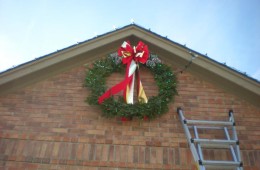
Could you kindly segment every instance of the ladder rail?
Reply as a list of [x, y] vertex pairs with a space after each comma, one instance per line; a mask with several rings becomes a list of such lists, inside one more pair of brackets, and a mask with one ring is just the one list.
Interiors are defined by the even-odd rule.
[[[234, 161], [238, 161], [234, 150], [233, 146], [229, 145], [231, 146], [229, 146], [232, 154], [232, 156], [234, 160]], [[227, 139], [230, 140], [230, 138], [227, 128], [226, 127], [224, 128], [225, 134]]]
[[[237, 162], [238, 160], [233, 146], [230, 145], [229, 148], [230, 146], [230, 152], [231, 150], [233, 160]], [[226, 127], [224, 127], [224, 129], [225, 135], [228, 140], [230, 140], [230, 136], [228, 131]], [[236, 169], [237, 170], [239, 170], [238, 166]], [[233, 131], [232, 133], [234, 133]]]
[[185, 126], [185, 118], [183, 114], [181, 109], [179, 110], [178, 111], [179, 115], [181, 118], [181, 122], [184, 129], [184, 131], [186, 135], [187, 140], [191, 149], [191, 150], [193, 157], [198, 164], [200, 160], [199, 157], [199, 156], [196, 151], [195, 145], [192, 143], [191, 144], [191, 139], [192, 139], [191, 135], [187, 126]]
[[[201, 146], [198, 142], [197, 146], [199, 153], [200, 160], [202, 160], [203, 162], [204, 159], [201, 147]], [[195, 137], [199, 139], [198, 130], [197, 132], [197, 128], [195, 125], [194, 128]], [[205, 167], [201, 165], [200, 164], [200, 169], [203, 170], [205, 170]]]
[[[240, 149], [239, 144], [235, 146], [236, 150], [235, 148], [236, 152], [237, 158], [239, 162], [242, 162], [240, 151]], [[232, 130], [233, 134], [232, 135], [234, 140], [238, 140], [237, 134], [236, 131], [236, 127], [234, 126], [232, 126]], [[229, 112], [229, 116], [232, 122], [236, 122], [235, 121], [233, 114], [233, 110], [230, 110]]]

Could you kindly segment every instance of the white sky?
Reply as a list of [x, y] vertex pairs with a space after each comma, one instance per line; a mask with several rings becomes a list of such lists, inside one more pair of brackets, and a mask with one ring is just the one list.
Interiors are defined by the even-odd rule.
[[136, 24], [151, 30], [176, 42], [183, 44], [192, 49], [203, 54], [207, 53], [209, 57], [243, 72], [252, 77], [260, 80], [260, 0], [153, 0], [130, 0], [126, 1], [112, 0], [36, 0], [0, 0], [0, 72], [12, 67], [34, 59], [47, 54], [93, 37], [97, 34], [103, 34], [113, 29], [113, 26], [120, 27], [130, 24], [132, 17]]

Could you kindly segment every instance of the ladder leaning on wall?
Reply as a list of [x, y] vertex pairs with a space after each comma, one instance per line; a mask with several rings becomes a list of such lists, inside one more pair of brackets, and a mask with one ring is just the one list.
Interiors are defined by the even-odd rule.
[[[178, 107], [177, 111], [180, 117], [181, 122], [184, 129], [185, 134], [189, 144], [191, 152], [199, 170], [214, 169], [228, 169], [243, 170], [243, 164], [241, 160], [239, 145], [239, 141], [237, 137], [235, 123], [232, 110], [229, 111], [229, 121], [218, 121], [196, 120], [189, 120], [185, 118], [182, 109]], [[216, 150], [217, 149], [228, 149], [231, 153], [233, 161], [227, 160], [205, 160], [203, 154], [203, 148], [208, 148]], [[224, 130], [224, 132], [226, 139], [209, 139], [199, 138], [198, 129], [207, 130]], [[233, 132], [231, 138], [229, 131]], [[193, 135], [189, 132], [193, 130], [194, 134]]]

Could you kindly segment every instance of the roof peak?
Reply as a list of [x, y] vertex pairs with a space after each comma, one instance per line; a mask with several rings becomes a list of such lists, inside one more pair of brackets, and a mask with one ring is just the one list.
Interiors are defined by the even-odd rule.
[[222, 63], [206, 55], [196, 51], [188, 47], [170, 39], [166, 36], [162, 36], [162, 35], [157, 33], [153, 31], [149, 28], [148, 29], [141, 25], [134, 22], [131, 23], [124, 26], [118, 27], [113, 30], [107, 32], [93, 37], [80, 42], [78, 42], [69, 46], [66, 47], [39, 57], [36, 57], [35, 59], [25, 62], [13, 67], [0, 72], [0, 75], [5, 73], [9, 71], [25, 65], [33, 62], [43, 58], [48, 57], [55, 54], [67, 49], [74, 47], [78, 45], [83, 44], [90, 41], [104, 36], [122, 30], [133, 27], [134, 28], [140, 29], [144, 31], [148, 32], [163, 39], [181, 47], [182, 48], [186, 49], [188, 51], [195, 53], [212, 61], [220, 65], [238, 73], [239, 74], [248, 78], [258, 83], [260, 83], [260, 80], [256, 79], [237, 69], [233, 67], [229, 66], [224, 63]]

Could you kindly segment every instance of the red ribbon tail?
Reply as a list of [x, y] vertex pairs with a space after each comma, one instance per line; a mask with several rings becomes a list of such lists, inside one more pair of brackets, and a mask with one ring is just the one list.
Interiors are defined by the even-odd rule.
[[102, 104], [103, 101], [108, 98], [112, 95], [116, 94], [116, 93], [120, 92], [120, 91], [125, 89], [127, 85], [131, 80], [132, 79], [126, 79], [124, 80], [118, 84], [114, 86], [108, 90], [101, 96], [99, 97], [98, 102], [100, 104]]

